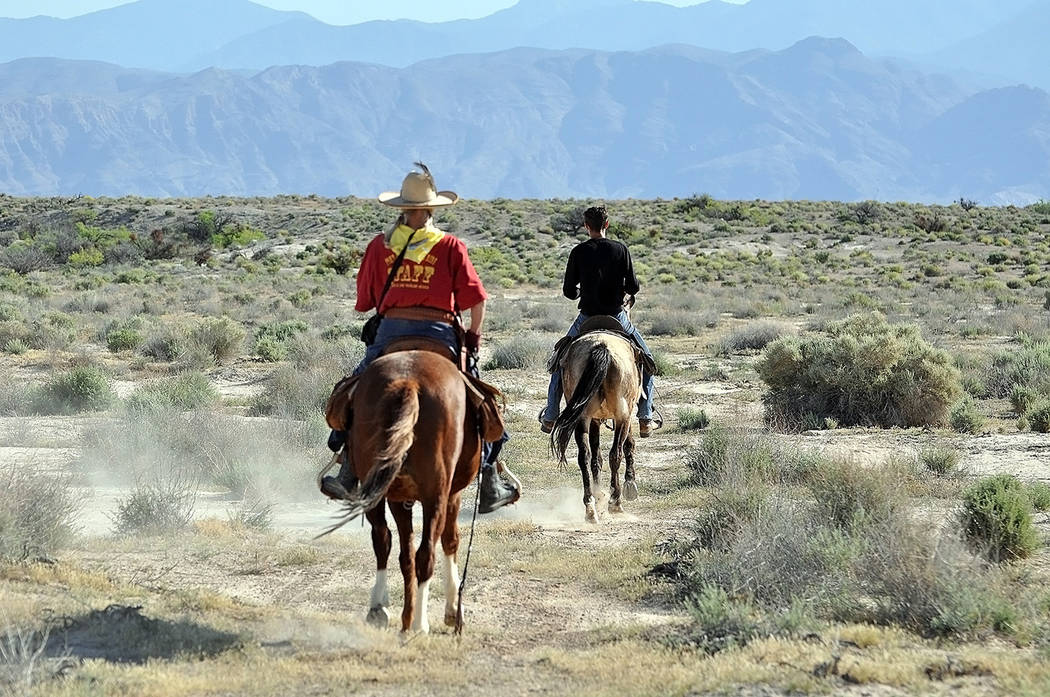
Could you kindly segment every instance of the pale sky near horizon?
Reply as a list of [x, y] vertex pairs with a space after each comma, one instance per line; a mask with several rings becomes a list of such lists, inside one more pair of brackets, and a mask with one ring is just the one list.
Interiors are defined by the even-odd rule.
[[[406, 18], [432, 22], [464, 18], [478, 18], [515, 4], [517, 0], [458, 0], [454, 3], [436, 3], [431, 0], [316, 0], [252, 0], [259, 4], [283, 10], [299, 10], [310, 14], [320, 20], [332, 24], [349, 24], [378, 19], [397, 19]], [[0, 0], [0, 17], [21, 18], [39, 15], [67, 18], [128, 3], [131, 0]], [[656, 0], [668, 4], [681, 6], [698, 4], [703, 0]], [[741, 4], [748, 0], [725, 0]]]

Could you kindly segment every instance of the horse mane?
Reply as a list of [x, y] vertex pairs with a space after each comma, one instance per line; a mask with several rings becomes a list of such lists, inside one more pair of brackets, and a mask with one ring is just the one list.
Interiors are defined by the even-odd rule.
[[600, 393], [612, 360], [611, 352], [606, 344], [600, 343], [592, 347], [585, 367], [572, 395], [567, 400], [566, 406], [559, 415], [551, 433], [551, 453], [559, 458], [560, 462], [565, 463], [565, 452], [576, 425], [593, 396]]
[[414, 379], [403, 378], [394, 381], [387, 387], [376, 408], [377, 412], [387, 415], [378, 437], [385, 439], [375, 456], [375, 464], [361, 483], [359, 491], [347, 502], [342, 516], [339, 521], [324, 532], [319, 537], [333, 532], [372, 508], [383, 498], [402, 468], [414, 440], [414, 430], [419, 417], [418, 383]]

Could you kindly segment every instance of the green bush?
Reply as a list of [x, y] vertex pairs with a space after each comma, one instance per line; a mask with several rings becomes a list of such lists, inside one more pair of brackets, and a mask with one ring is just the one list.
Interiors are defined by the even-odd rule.
[[1020, 387], [1042, 394], [1050, 394], [1050, 342], [1044, 341], [1034, 342], [1022, 337], [1022, 347], [1015, 349], [1001, 352], [992, 357], [990, 365], [983, 368], [984, 376], [985, 393], [979, 396], [989, 398], [1001, 398], [1012, 397], [1014, 390]]
[[1024, 416], [1032, 430], [1041, 433], [1046, 433], [1050, 432], [1050, 399], [1039, 399], [1034, 405], [1033, 404]]
[[489, 358], [484, 365], [484, 369], [533, 369], [543, 367], [556, 341], [541, 336], [529, 335], [516, 335], [505, 341], [497, 343], [492, 347]]
[[921, 336], [916, 325], [890, 325], [881, 314], [852, 315], [844, 320], [829, 324], [821, 335], [781, 338], [768, 345], [756, 368], [769, 390], [763, 398], [768, 423], [791, 429], [804, 428], [829, 417], [843, 426], [870, 425], [904, 427], [941, 424], [945, 421], [949, 407], [961, 391], [958, 373], [949, 354], [930, 346]]
[[1026, 487], [1026, 491], [1034, 509], [1038, 511], [1045, 511], [1050, 510], [1050, 484], [1043, 482], [1035, 482], [1030, 484]]
[[231, 359], [237, 356], [241, 348], [245, 335], [245, 330], [239, 323], [227, 317], [220, 318], [210, 318], [203, 321], [190, 331], [190, 342], [220, 363]]
[[1037, 391], [1026, 385], [1015, 384], [1012, 389], [1009, 397], [1011, 405], [1015, 412], [1020, 416], [1026, 414], [1029, 410], [1039, 399], [1039, 395]]
[[980, 433], [985, 424], [985, 420], [978, 408], [976, 403], [971, 397], [967, 396], [955, 404], [952, 408], [949, 417], [950, 425], [956, 432], [974, 434]]
[[190, 411], [213, 405], [219, 398], [218, 392], [205, 375], [199, 372], [189, 372], [177, 376], [152, 381], [137, 389], [126, 401], [126, 406], [129, 410], [139, 412], [167, 409], [179, 411]]
[[923, 467], [932, 472], [939, 475], [949, 475], [955, 472], [959, 462], [960, 458], [959, 452], [953, 448], [945, 447], [934, 447], [922, 451], [919, 455], [919, 460]]
[[28, 465], [0, 464], [0, 559], [7, 561], [30, 560], [40, 557], [47, 557], [72, 538], [75, 519], [79, 513], [79, 498], [75, 495], [68, 477], [41, 472]]
[[982, 552], [992, 561], [1009, 561], [1028, 557], [1038, 546], [1038, 538], [1032, 522], [1031, 503], [1021, 483], [1012, 475], [1002, 474], [981, 479], [964, 492], [960, 523], [965, 536], [972, 546]]
[[684, 431], [706, 429], [710, 424], [710, 419], [704, 410], [693, 407], [685, 407], [677, 411], [677, 420], [679, 428]]
[[109, 332], [106, 337], [106, 341], [109, 351], [116, 353], [124, 351], [132, 351], [138, 348], [143, 342], [143, 338], [142, 333], [130, 326], [121, 326]]
[[25, 341], [15, 338], [8, 340], [2, 347], [3, 352], [12, 355], [21, 355], [27, 352], [29, 348]]
[[775, 478], [778, 470], [777, 461], [780, 452], [768, 435], [716, 426], [706, 431], [701, 442], [687, 451], [685, 462], [692, 483], [707, 486], [731, 485], [757, 481], [769, 481]]
[[148, 337], [142, 347], [142, 353], [159, 361], [171, 362], [180, 358], [185, 351], [189, 342], [188, 334], [180, 327], [165, 325], [158, 331]]
[[772, 322], [752, 322], [722, 338], [714, 347], [715, 355], [726, 356], [745, 350], [755, 350], [762, 349], [785, 334], [785, 326]]
[[807, 487], [814, 498], [819, 517], [841, 528], [847, 529], [857, 525], [887, 521], [904, 508], [900, 492], [900, 484], [892, 474], [844, 460], [826, 459], [808, 476]]
[[115, 394], [106, 375], [96, 366], [81, 366], [51, 377], [41, 388], [36, 396], [34, 409], [40, 413], [49, 414], [68, 414], [103, 410], [109, 407], [115, 399]]
[[114, 518], [115, 533], [119, 535], [158, 535], [171, 533], [186, 528], [192, 520], [197, 492], [196, 485], [191, 481], [174, 473], [151, 484], [137, 486], [128, 495], [117, 502], [117, 508]]

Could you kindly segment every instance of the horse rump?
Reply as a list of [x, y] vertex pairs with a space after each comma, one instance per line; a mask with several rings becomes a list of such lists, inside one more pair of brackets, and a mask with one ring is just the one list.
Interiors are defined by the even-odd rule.
[[[559, 458], [560, 462], [565, 462], [565, 453], [576, 426], [591, 399], [597, 394], [601, 400], [603, 385], [612, 362], [612, 356], [606, 344], [598, 343], [591, 347], [585, 366], [572, 394], [567, 400], [565, 409], [558, 415], [551, 433], [551, 453]], [[567, 360], [572, 360], [573, 355], [571, 349]]]
[[345, 504], [345, 508], [338, 522], [326, 530], [321, 536], [331, 533], [375, 506], [385, 495], [400, 471], [414, 442], [414, 432], [419, 416], [419, 384], [415, 379], [403, 378], [390, 382], [373, 411], [385, 416], [376, 437], [376, 446], [372, 456], [374, 464], [361, 483], [359, 488]]

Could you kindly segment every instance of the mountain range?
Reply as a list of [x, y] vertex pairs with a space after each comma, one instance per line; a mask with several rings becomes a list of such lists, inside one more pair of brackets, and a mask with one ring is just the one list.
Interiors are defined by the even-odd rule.
[[1047, 31], [1050, 20], [1050, 0], [883, 0], [868, 3], [833, 0], [752, 0], [742, 5], [713, 0], [685, 7], [632, 0], [520, 0], [516, 5], [480, 19], [430, 23], [405, 20], [368, 22], [347, 26], [331, 26], [302, 13], [276, 11], [245, 0], [140, 0], [121, 6], [65, 20], [49, 18], [0, 19], [0, 62], [29, 57], [53, 57], [110, 62], [124, 66], [175, 72], [192, 72], [210, 67], [259, 70], [276, 65], [325, 65], [343, 60], [399, 67], [452, 54], [494, 52], [522, 46], [553, 49], [636, 50], [678, 43], [731, 52], [760, 48], [779, 50], [809, 36], [843, 37], [870, 55], [897, 55], [952, 69], [961, 68], [995, 77], [1002, 84], [1020, 81], [1050, 89]]
[[677, 45], [634, 51], [516, 49], [427, 60], [402, 68], [345, 61], [321, 67], [283, 66], [252, 73], [211, 68], [188, 75], [56, 59], [24, 59], [0, 65], [0, 190], [13, 194], [172, 195], [308, 193], [369, 196], [397, 185], [412, 160], [423, 159], [434, 169], [439, 185], [469, 197], [670, 197], [705, 192], [724, 198], [810, 198], [948, 201], [963, 196], [986, 203], [1035, 201], [1050, 191], [1050, 94], [1023, 86], [981, 90], [949, 78], [923, 73], [890, 60], [868, 58], [846, 40], [810, 38], [779, 51], [722, 52]]

